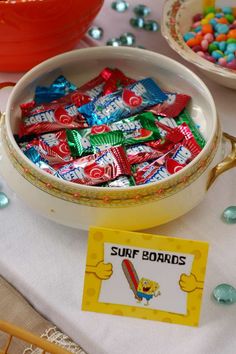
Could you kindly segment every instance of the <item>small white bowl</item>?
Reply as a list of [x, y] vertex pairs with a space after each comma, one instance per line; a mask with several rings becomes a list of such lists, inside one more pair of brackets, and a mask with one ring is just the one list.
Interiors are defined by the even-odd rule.
[[183, 35], [191, 29], [192, 19], [195, 14], [203, 12], [203, 1], [195, 0], [167, 0], [164, 5], [162, 17], [162, 22], [161, 26], [162, 34], [166, 39], [170, 46], [182, 57], [189, 62], [195, 65], [208, 77], [212, 80], [224, 86], [234, 89], [236, 89], [236, 71], [221, 66], [210, 62], [196, 54], [191, 48], [189, 48], [183, 39]]
[[[222, 135], [216, 112], [214, 101], [206, 85], [191, 71], [174, 60], [159, 54], [145, 50], [123, 47], [97, 47], [69, 52], [45, 61], [27, 73], [17, 84], [13, 90], [8, 101], [6, 113], [1, 125], [0, 164], [1, 173], [5, 178], [13, 190], [33, 208], [45, 216], [57, 222], [74, 227], [86, 229], [91, 225], [98, 226], [120, 228], [132, 230], [149, 228], [172, 220], [186, 213], [200, 202], [203, 198], [209, 185], [209, 177], [211, 182], [220, 171], [214, 168], [222, 159], [221, 139]], [[21, 118], [19, 104], [32, 99], [36, 86], [48, 84], [60, 74], [64, 74], [67, 78], [79, 86], [99, 73], [106, 66], [121, 68], [128, 76], [138, 79], [150, 76], [164, 89], [171, 91], [175, 91], [191, 94], [192, 100], [188, 108], [195, 121], [201, 124], [201, 128], [207, 141], [206, 145], [199, 155], [187, 166], [175, 174], [161, 181], [149, 184], [127, 188], [109, 188], [81, 185], [61, 180], [44, 172], [37, 167], [25, 156], [16, 143], [13, 133], [17, 133], [19, 122]]]

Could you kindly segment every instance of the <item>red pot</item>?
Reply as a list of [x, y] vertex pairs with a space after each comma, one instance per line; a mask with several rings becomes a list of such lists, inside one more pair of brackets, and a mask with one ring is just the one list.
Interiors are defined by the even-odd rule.
[[26, 1], [16, 0], [16, 2], [0, 1], [0, 71], [13, 72], [26, 71], [42, 61], [57, 54], [73, 49], [87, 30], [89, 26], [99, 11], [103, 3], [103, 0], [42, 0]]

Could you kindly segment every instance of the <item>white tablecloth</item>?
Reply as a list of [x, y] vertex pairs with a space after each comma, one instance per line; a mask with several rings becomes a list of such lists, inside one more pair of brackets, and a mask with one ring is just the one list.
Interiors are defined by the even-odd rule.
[[[184, 354], [236, 354], [235, 322], [236, 314], [236, 305], [228, 306], [219, 305], [212, 301], [211, 294], [214, 287], [220, 283], [225, 282], [236, 286], [236, 225], [225, 225], [220, 218], [221, 214], [225, 207], [236, 204], [236, 170], [232, 170], [220, 177], [208, 193], [204, 201], [195, 209], [183, 217], [166, 225], [158, 227], [147, 232], [177, 236], [207, 241], [210, 243], [209, 259], [204, 293], [200, 328], [193, 328], [169, 324], [81, 311], [81, 306], [87, 242], [87, 233], [58, 225], [39, 216], [19, 199], [7, 186], [6, 181], [1, 181], [1, 189], [10, 197], [11, 203], [6, 209], [0, 211], [0, 273], [27, 297], [26, 298], [42, 313], [68, 334], [91, 354], [119, 354], [123, 353], [140, 354], [167, 354], [171, 353]], [[199, 74], [212, 92], [224, 130], [236, 136], [236, 106], [235, 91], [221, 87], [207, 80]], [[95, 22], [105, 29], [104, 42], [109, 37], [118, 35], [126, 31], [133, 31], [127, 22], [132, 16], [132, 6], [126, 14], [117, 14], [110, 9], [110, 1], [106, 1], [104, 9]], [[138, 43], [150, 49], [163, 53], [183, 62], [168, 46], [159, 33], [147, 33], [140, 30], [136, 32]], [[162, 1], [144, 1], [155, 9], [152, 16], [160, 21]], [[21, 74], [0, 74], [0, 81], [18, 79]], [[2, 99], [1, 107], [5, 106]], [[197, 70], [184, 62], [192, 69]]]

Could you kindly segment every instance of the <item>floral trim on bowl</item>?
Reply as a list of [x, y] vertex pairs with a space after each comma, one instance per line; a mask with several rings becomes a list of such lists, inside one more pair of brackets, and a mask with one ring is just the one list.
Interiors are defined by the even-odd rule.
[[58, 198], [71, 202], [92, 207], [111, 207], [116, 208], [143, 204], [154, 201], [160, 200], [168, 197], [182, 190], [199, 178], [203, 174], [214, 158], [221, 139], [221, 131], [219, 125], [212, 144], [206, 154], [190, 168], [186, 169], [186, 174], [183, 173], [170, 180], [145, 185], [138, 189], [134, 187], [113, 190], [113, 188], [98, 188], [89, 186], [89, 188], [83, 188], [77, 184], [70, 183], [66, 184], [61, 181], [57, 178], [49, 175], [49, 177], [43, 174], [37, 167], [33, 167], [22, 158], [22, 153], [17, 151], [12, 145], [7, 135], [5, 125], [2, 129], [2, 140], [7, 153], [13, 165], [20, 174], [30, 183], [41, 190]]

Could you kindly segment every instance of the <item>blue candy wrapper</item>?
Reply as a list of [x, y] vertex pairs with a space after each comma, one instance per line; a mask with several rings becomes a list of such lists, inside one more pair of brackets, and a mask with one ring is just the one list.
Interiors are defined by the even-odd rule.
[[79, 112], [86, 118], [87, 122], [90, 126], [111, 123], [130, 116], [140, 112], [147, 108], [162, 102], [165, 101], [168, 97], [151, 78], [146, 78], [128, 86], [123, 89], [107, 95], [98, 97], [91, 102], [78, 108]]
[[75, 85], [70, 82], [62, 75], [61, 75], [48, 87], [46, 87], [40, 86], [36, 87], [34, 102], [35, 101], [37, 105], [44, 103], [48, 103], [58, 99], [76, 90], [77, 88]]

